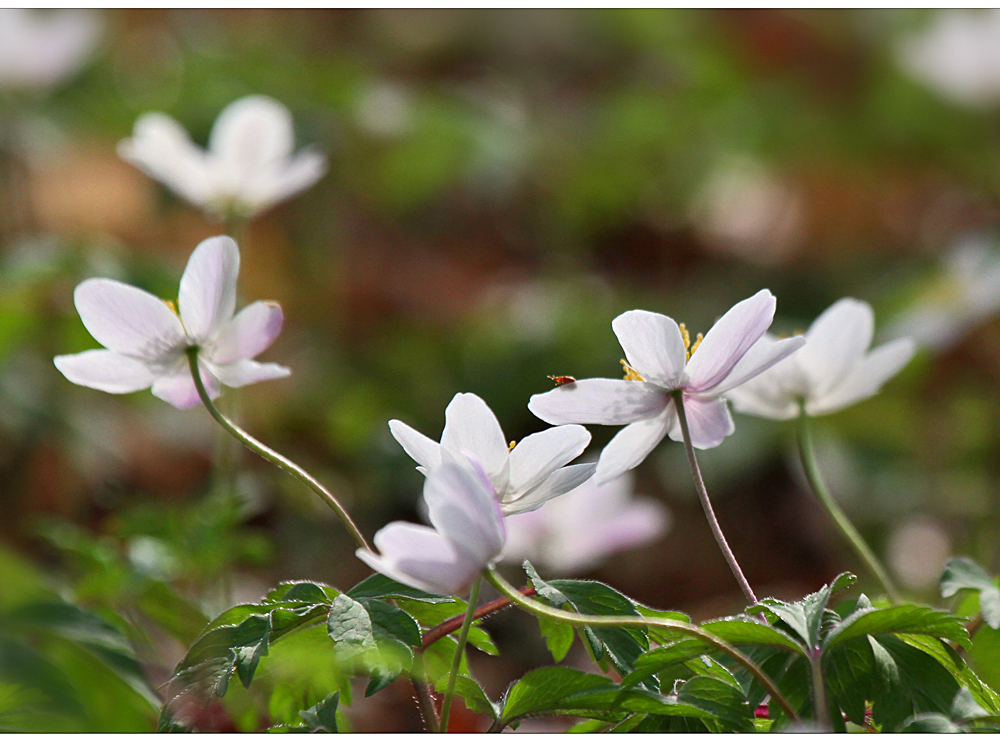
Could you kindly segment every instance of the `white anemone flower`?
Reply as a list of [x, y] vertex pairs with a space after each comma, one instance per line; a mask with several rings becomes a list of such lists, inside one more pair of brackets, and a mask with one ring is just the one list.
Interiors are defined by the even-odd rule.
[[23, 90], [48, 88], [78, 72], [92, 52], [100, 36], [103, 24], [94, 12], [79, 10], [66, 10], [42, 12], [20, 8], [0, 8], [0, 88]]
[[234, 315], [240, 257], [236, 242], [226, 236], [207, 238], [193, 251], [180, 282], [178, 307], [136, 287], [106, 278], [89, 278], [77, 286], [73, 299], [85, 327], [104, 348], [54, 358], [55, 366], [73, 383], [118, 395], [150, 388], [154, 395], [181, 409], [192, 408], [201, 402], [189, 368], [187, 348], [197, 347], [201, 378], [211, 398], [219, 396], [222, 386], [238, 387], [264, 380], [286, 377], [292, 372], [284, 366], [250, 360], [270, 346], [281, 330], [284, 318], [279, 304], [257, 300]]
[[223, 110], [213, 125], [207, 151], [195, 145], [181, 125], [164, 113], [144, 113], [135, 123], [133, 137], [118, 143], [119, 155], [211, 215], [221, 218], [249, 218], [311, 186], [326, 173], [326, 157], [320, 152], [307, 148], [293, 155], [295, 140], [291, 113], [280, 102], [265, 96], [255, 95], [238, 99]]
[[[800, 414], [800, 403], [808, 416], [816, 416], [834, 412], [872, 396], [907, 364], [915, 352], [915, 344], [910, 338], [900, 338], [869, 351], [874, 331], [874, 312], [868, 303], [845, 297], [833, 304], [816, 319], [805, 334], [806, 342], [802, 350], [727, 394], [737, 412], [775, 419], [790, 419]], [[767, 335], [760, 343], [771, 344], [783, 342]]]
[[628, 473], [599, 486], [592, 478], [570, 493], [546, 503], [535, 511], [509, 516], [505, 520], [507, 539], [502, 560], [519, 563], [526, 559], [557, 574], [578, 574], [598, 565], [613, 554], [653, 542], [670, 527], [670, 516], [666, 507], [660, 502], [647, 498], [633, 498], [634, 477]]
[[450, 458], [469, 456], [480, 463], [496, 491], [501, 510], [505, 515], [533, 510], [547, 500], [575, 489], [594, 473], [595, 464], [566, 465], [582, 453], [592, 439], [590, 433], [580, 425], [557, 426], [528, 436], [519, 442], [508, 444], [496, 416], [481, 398], [472, 393], [458, 393], [445, 410], [446, 423], [439, 444], [398, 419], [389, 421], [390, 431], [409, 456], [419, 464], [418, 469], [426, 475]]
[[374, 544], [379, 553], [364, 549], [357, 550], [356, 555], [374, 570], [411, 587], [441, 595], [463, 594], [484, 568], [492, 567], [502, 553], [505, 537], [504, 522], [493, 487], [483, 470], [468, 459], [460, 464], [458, 460], [445, 462], [428, 473], [424, 488], [424, 497], [428, 511], [428, 518], [433, 527], [398, 521], [389, 524], [375, 534]]
[[528, 406], [535, 415], [551, 424], [578, 423], [587, 424], [626, 425], [601, 452], [595, 477], [600, 485], [639, 465], [667, 434], [675, 441], [684, 440], [672, 394], [681, 391], [693, 447], [701, 449], [714, 448], [734, 431], [734, 423], [722, 395], [758, 375], [799, 348], [805, 341], [801, 336], [772, 343], [758, 343], [772, 322], [777, 300], [766, 289], [732, 307], [712, 328], [692, 345], [686, 329], [667, 316], [643, 310], [628, 311], [614, 319], [612, 327], [625, 353], [626, 379], [586, 379], [565, 384], [549, 392], [532, 396]]

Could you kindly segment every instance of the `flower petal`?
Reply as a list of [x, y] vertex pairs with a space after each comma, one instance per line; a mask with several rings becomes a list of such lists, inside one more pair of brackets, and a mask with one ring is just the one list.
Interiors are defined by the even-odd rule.
[[291, 369], [274, 363], [261, 363], [250, 360], [242, 360], [234, 363], [222, 365], [211, 364], [212, 373], [216, 376], [223, 385], [233, 388], [237, 388], [262, 381], [288, 377], [291, 373]]
[[591, 441], [591, 434], [581, 425], [565, 425], [551, 428], [530, 435], [519, 441], [509, 455], [510, 469], [510, 495], [516, 498], [539, 484], [555, 471], [580, 455]]
[[646, 380], [668, 389], [676, 388], [684, 374], [686, 355], [683, 339], [678, 326], [674, 320], [662, 314], [641, 310], [631, 310], [613, 319], [612, 327], [625, 353], [628, 363]]
[[212, 361], [219, 364], [226, 364], [255, 357], [269, 347], [280, 333], [283, 323], [283, 313], [280, 306], [276, 302], [257, 301], [244, 308], [221, 328], [214, 342], [206, 349]]
[[854, 366], [860, 361], [870, 346], [874, 332], [874, 313], [867, 303], [851, 298], [845, 298], [836, 302], [823, 312], [812, 324], [806, 334], [807, 346], [797, 357], [797, 362], [806, 374], [810, 382], [810, 395], [819, 396], [831, 390], [850, 373]]
[[783, 420], [795, 418], [799, 413], [798, 394], [794, 393], [782, 380], [782, 367], [785, 363], [780, 363], [768, 371], [733, 389], [726, 392], [725, 396], [729, 399], [735, 411], [744, 414], [773, 419]]
[[508, 445], [495, 414], [481, 398], [472, 393], [459, 393], [454, 396], [445, 411], [446, 422], [441, 437], [441, 446], [453, 452], [469, 455], [483, 466], [497, 492], [505, 492], [509, 480]]
[[[805, 337], [800, 336], [774, 340], [763, 337], [748, 350], [725, 378], [707, 392], [714, 396], [721, 395], [751, 380], [808, 344]], [[800, 373], [797, 368], [787, 370], [789, 375]]]
[[389, 421], [390, 432], [406, 453], [424, 469], [425, 473], [437, 467], [441, 462], [440, 444], [399, 420], [394, 419]]
[[502, 551], [505, 535], [502, 517], [494, 490], [484, 474], [473, 467], [446, 462], [428, 472], [424, 487], [424, 498], [428, 508], [428, 518], [433, 526], [460, 551], [467, 553], [479, 562], [480, 569], [496, 559]]
[[240, 263], [239, 250], [234, 240], [227, 236], [217, 236], [205, 240], [198, 245], [190, 257], [180, 282], [179, 297], [179, 310], [188, 336], [194, 343], [205, 343], [210, 341], [218, 330], [233, 317], [236, 299], [236, 285]]
[[[718, 446], [726, 437], [734, 432], [735, 426], [725, 400], [719, 397], [709, 398], [698, 398], [685, 395], [683, 400], [692, 444], [697, 449], [709, 449]], [[684, 441], [678, 417], [671, 428], [669, 435], [672, 440]]]
[[374, 570], [411, 587], [435, 594], [448, 595], [461, 594], [483, 567], [478, 562], [457, 550], [451, 542], [434, 530], [425, 526], [402, 522], [392, 522], [376, 533], [374, 543], [381, 556], [366, 549], [358, 549], [356, 555]]
[[[199, 405], [201, 401], [187, 364], [182, 368], [167, 376], [162, 377], [153, 383], [151, 390], [154, 395], [180, 409], [189, 409]], [[213, 374], [201, 364], [200, 369], [202, 379], [211, 400], [217, 398], [221, 392], [220, 384]]]
[[267, 96], [253, 95], [241, 98], [228, 105], [220, 114], [213, 125], [209, 141], [209, 149], [219, 168], [226, 173], [229, 183], [238, 187], [251, 181], [261, 170], [270, 167], [291, 155], [294, 147], [294, 132], [291, 114], [283, 104]]
[[767, 330], [773, 319], [777, 301], [769, 290], [763, 289], [755, 295], [736, 304], [713, 325], [687, 364], [688, 383], [685, 389], [690, 392], [705, 392], [712, 389], [727, 377], [737, 363]]
[[639, 465], [654, 448], [662, 441], [676, 417], [675, 408], [672, 403], [657, 416], [629, 424], [615, 435], [601, 453], [594, 478], [596, 485], [601, 485], [617, 477]]
[[867, 355], [839, 384], [826, 395], [806, 402], [806, 413], [810, 415], [819, 415], [833, 412], [872, 396], [877, 393], [883, 384], [896, 374], [910, 361], [916, 350], [916, 344], [909, 338], [901, 338], [880, 346]]
[[325, 175], [327, 168], [326, 156], [315, 150], [308, 148], [295, 155], [292, 160], [255, 177], [245, 190], [243, 197], [254, 212], [263, 211], [303, 190], [307, 189]]
[[530, 411], [545, 422], [555, 425], [570, 423], [616, 425], [628, 424], [656, 416], [665, 409], [669, 401], [669, 394], [665, 389], [654, 384], [643, 382], [598, 378], [581, 380], [560, 386], [546, 393], [533, 395], [528, 405]]
[[500, 502], [501, 511], [505, 516], [533, 511], [548, 501], [573, 490], [585, 483], [595, 474], [597, 464], [592, 463], [565, 466], [557, 470], [535, 487], [514, 499]]
[[55, 365], [69, 381], [76, 384], [110, 393], [119, 394], [129, 393], [147, 388], [156, 380], [157, 374], [146, 364], [136, 359], [121, 355], [109, 350], [91, 350], [76, 354], [56, 356], [54, 360]]
[[163, 361], [186, 345], [183, 328], [179, 319], [162, 300], [143, 290], [111, 279], [91, 278], [79, 284], [74, 293], [74, 301], [84, 325], [94, 338], [108, 349], [121, 354], [156, 362]]
[[139, 117], [135, 124], [132, 138], [120, 142], [117, 149], [119, 156], [137, 167], [151, 177], [165, 184], [173, 191], [197, 206], [204, 206], [213, 195], [214, 185], [204, 151], [192, 143], [186, 130], [172, 118], [161, 113], [147, 113]]
[[669, 527], [670, 521], [669, 513], [661, 503], [648, 499], [639, 499], [624, 504], [620, 510], [605, 513], [605, 517], [596, 521], [591, 521], [584, 537], [572, 538], [571, 534], [563, 534], [559, 548], [549, 550], [549, 567], [560, 573], [581, 572], [596, 566], [610, 555], [646, 544], [655, 540]]

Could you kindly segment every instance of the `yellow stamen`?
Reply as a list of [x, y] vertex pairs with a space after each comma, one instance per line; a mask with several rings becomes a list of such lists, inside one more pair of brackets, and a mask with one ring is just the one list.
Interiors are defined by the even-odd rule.
[[704, 338], [703, 333], [698, 333], [694, 342], [690, 349], [687, 353], [687, 358], [689, 361], [691, 357], [700, 345]]
[[620, 361], [625, 371], [624, 379], [628, 381], [646, 381], [634, 368], [632, 368], [624, 358]]
[[518, 442], [512, 440], [509, 444], [509, 452], [513, 450]]
[[163, 301], [172, 312], [176, 315], [178, 315], [178, 311], [176, 303], [171, 300], [165, 299], [161, 301]]
[[684, 323], [680, 323], [679, 326], [685, 350], [687, 353], [688, 357], [690, 357], [690, 353], [688, 350], [691, 344], [690, 335]]

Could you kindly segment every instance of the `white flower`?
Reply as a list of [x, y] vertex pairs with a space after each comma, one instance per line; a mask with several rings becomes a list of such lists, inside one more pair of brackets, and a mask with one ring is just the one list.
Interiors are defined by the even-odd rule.
[[463, 593], [482, 570], [493, 565], [503, 551], [505, 528], [494, 490], [484, 472], [468, 459], [460, 464], [457, 460], [445, 462], [428, 473], [424, 488], [424, 497], [432, 527], [398, 521], [389, 524], [376, 533], [374, 541], [378, 554], [366, 549], [358, 549], [356, 555], [373, 569], [402, 583], [431, 593], [453, 595]]
[[960, 243], [945, 256], [943, 274], [913, 308], [896, 320], [886, 331], [886, 337], [912, 337], [918, 344], [936, 351], [946, 350], [961, 339], [965, 331], [1000, 310], [1000, 257], [984, 238], [968, 238]]
[[589, 432], [580, 425], [559, 426], [530, 435], [513, 445], [508, 445], [496, 416], [481, 398], [471, 393], [455, 394], [445, 411], [446, 422], [439, 444], [398, 419], [389, 421], [390, 431], [409, 456], [419, 464], [418, 469], [426, 475], [439, 466], [443, 459], [468, 456], [481, 463], [495, 490], [503, 513], [509, 514], [533, 510], [549, 499], [565, 493], [579, 486], [594, 473], [594, 464], [565, 465], [583, 452], [591, 438]]
[[[900, 371], [913, 356], [916, 345], [907, 337], [884, 344], [869, 352], [874, 330], [874, 314], [868, 303], [845, 297], [833, 304], [814, 321], [805, 335], [806, 342], [803, 349], [746, 383], [728, 392], [728, 396], [737, 412], [775, 419], [789, 419], [799, 415], [801, 399], [807, 414], [813, 416], [831, 413], [874, 395], [886, 381]], [[783, 342], [767, 335], [760, 343], [771, 344]]]
[[193, 251], [180, 282], [177, 314], [172, 305], [141, 289], [111, 279], [90, 278], [78, 285], [74, 294], [75, 305], [88, 332], [106, 348], [55, 357], [55, 366], [73, 383], [111, 393], [124, 394], [152, 387], [152, 394], [183, 410], [195, 406], [200, 400], [190, 372], [186, 348], [198, 346], [201, 377], [212, 399], [221, 393], [220, 385], [239, 387], [260, 381], [288, 376], [291, 370], [273, 363], [258, 363], [250, 359], [267, 349], [279, 333], [284, 319], [277, 303], [260, 301], [250, 304], [234, 316], [240, 255], [233, 239], [223, 236], [206, 239]]
[[535, 511], [509, 516], [505, 520], [507, 539], [502, 560], [521, 563], [525, 558], [558, 574], [579, 573], [597, 565], [610, 555], [654, 541], [670, 526], [670, 516], [664, 504], [651, 499], [633, 499], [632, 492], [634, 481], [631, 474], [626, 474], [600, 486], [592, 479], [570, 493], [546, 503]]
[[948, 9], [938, 11], [927, 29], [904, 40], [898, 48], [898, 58], [902, 67], [910, 74], [952, 101], [967, 105], [978, 105], [1000, 100], [1000, 10], [970, 10]]
[[294, 155], [294, 132], [290, 111], [279, 102], [264, 96], [248, 96], [233, 102], [222, 111], [212, 127], [207, 151], [196, 146], [179, 123], [162, 113], [146, 113], [136, 121], [132, 138], [119, 143], [119, 155], [208, 213], [221, 218], [234, 216], [249, 218], [311, 186], [326, 173], [326, 159], [323, 154], [308, 148]]
[[602, 451], [595, 476], [598, 484], [605, 483], [640, 464], [668, 433], [672, 440], [683, 440], [672, 394], [681, 390], [693, 446], [702, 449], [718, 446], [735, 428], [723, 394], [751, 379], [790, 354], [805, 342], [803, 338], [791, 338], [774, 343], [757, 343], [772, 322], [777, 300], [766, 289], [732, 307], [705, 335], [690, 346], [687, 330], [665, 315], [636, 309], [620, 315], [611, 323], [627, 358], [625, 379], [584, 379], [532, 397], [528, 406], [535, 415], [551, 424], [569, 423], [626, 425]]
[[0, 88], [19, 89], [43, 89], [54, 85], [78, 71], [86, 61], [96, 44], [102, 29], [100, 18], [93, 12], [78, 10], [64, 10], [41, 13], [20, 8], [0, 8]]

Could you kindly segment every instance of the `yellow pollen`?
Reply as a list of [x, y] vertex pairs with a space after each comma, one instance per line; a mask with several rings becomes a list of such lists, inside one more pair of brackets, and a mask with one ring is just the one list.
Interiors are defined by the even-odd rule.
[[681, 334], [685, 350], [688, 352], [688, 357], [690, 357], [690, 352], [687, 351], [690, 347], [691, 343], [690, 335], [684, 323], [680, 323], [678, 326]]
[[698, 333], [695, 340], [690, 349], [687, 353], [687, 358], [689, 361], [691, 357], [700, 345], [704, 338], [703, 333]]
[[624, 358], [620, 362], [625, 372], [624, 379], [628, 381], [646, 381], [634, 368], [632, 368]]
[[509, 452], [513, 450], [518, 442], [512, 440], [509, 444]]
[[177, 304], [171, 300], [165, 299], [162, 300], [171, 311], [176, 315], [178, 314]]

